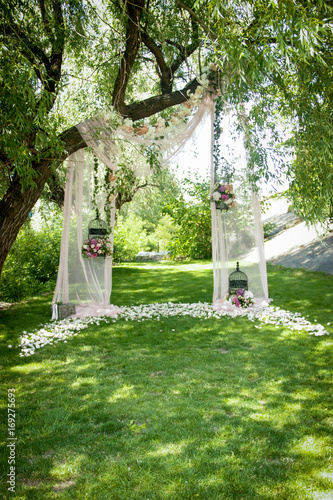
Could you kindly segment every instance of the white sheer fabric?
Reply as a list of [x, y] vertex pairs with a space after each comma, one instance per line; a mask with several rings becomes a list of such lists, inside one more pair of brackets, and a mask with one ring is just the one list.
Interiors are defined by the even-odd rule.
[[[260, 202], [258, 196], [254, 191], [250, 179], [250, 168], [247, 163], [247, 153], [243, 141], [240, 136], [234, 145], [239, 157], [233, 160], [233, 175], [228, 181], [233, 185], [236, 202], [236, 206], [227, 211], [216, 209], [215, 201], [211, 203], [212, 221], [212, 235], [214, 279], [214, 290], [213, 301], [218, 309], [235, 309], [235, 306], [230, 306], [223, 301], [228, 293], [230, 275], [235, 269], [238, 261], [240, 270], [247, 275], [249, 290], [253, 293], [256, 305], [260, 307], [269, 304], [266, 264], [264, 253], [264, 237], [261, 219]], [[227, 138], [222, 134], [222, 154], [226, 154], [226, 145], [232, 134]], [[211, 188], [214, 182], [212, 169], [211, 174]], [[230, 129], [233, 124], [229, 123]]]
[[[89, 308], [90, 313], [93, 309], [96, 316], [102, 310], [109, 315], [117, 314], [118, 309], [110, 306], [110, 298], [112, 286], [112, 257], [100, 258], [83, 258], [81, 247], [88, 236], [88, 225], [91, 219], [94, 219], [94, 208], [92, 202], [93, 168], [90, 155], [81, 150], [69, 157], [67, 182], [65, 192], [63, 229], [61, 247], [59, 267], [56, 287], [53, 299], [53, 304], [62, 303], [73, 303], [80, 307], [81, 316], [85, 315], [85, 308]], [[102, 193], [96, 201], [102, 218], [105, 218], [104, 207], [106, 194]], [[114, 201], [111, 201], [111, 222], [114, 226]], [[53, 307], [53, 319], [56, 319], [57, 308]], [[99, 172], [100, 177], [104, 176], [103, 167]], [[113, 242], [112, 232], [108, 239]]]
[[[89, 221], [94, 218], [93, 194], [94, 178], [92, 154], [81, 150], [68, 158], [68, 175], [65, 193], [64, 220], [59, 269], [53, 303], [76, 303], [76, 316], [97, 315], [115, 315], [120, 309], [110, 304], [112, 286], [112, 257], [100, 258], [84, 258], [81, 251], [82, 245], [87, 236], [87, 229]], [[198, 109], [188, 122], [174, 130], [166, 128], [162, 137], [156, 138], [141, 136], [134, 136], [126, 131], [119, 129], [115, 132], [102, 117], [79, 124], [78, 128], [84, 140], [104, 166], [99, 170], [100, 182], [102, 186], [105, 166], [116, 172], [122, 163], [130, 160], [135, 175], [139, 177], [152, 173], [144, 157], [137, 153], [141, 145], [158, 147], [162, 153], [164, 162], [184, 157], [184, 150], [189, 166], [193, 160], [211, 168], [211, 188], [214, 183], [213, 147], [214, 101], [210, 95], [206, 95]], [[257, 298], [268, 298], [266, 268], [263, 251], [263, 242], [259, 203], [246, 182], [246, 167], [233, 182], [238, 206], [225, 213], [215, 209], [215, 202], [211, 202], [214, 292], [212, 300], [219, 302], [224, 298], [228, 290], [228, 276], [238, 260], [242, 270], [248, 274], [250, 289]], [[104, 209], [107, 202], [111, 210], [111, 225], [114, 226], [115, 213], [114, 200], [106, 200], [106, 196], [101, 188], [97, 202], [102, 220], [106, 217]], [[198, 136], [207, 137], [207, 147], [197, 149]], [[52, 317], [56, 319], [55, 309]], [[109, 238], [113, 241], [113, 232]]]

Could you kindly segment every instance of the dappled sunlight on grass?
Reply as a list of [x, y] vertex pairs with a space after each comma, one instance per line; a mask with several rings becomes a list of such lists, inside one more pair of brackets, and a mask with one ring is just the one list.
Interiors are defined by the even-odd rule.
[[137, 395], [133, 392], [135, 386], [131, 386], [125, 385], [120, 388], [116, 390], [108, 400], [110, 402], [115, 402], [120, 399], [136, 399]]
[[176, 443], [160, 444], [156, 444], [155, 450], [147, 453], [147, 456], [156, 457], [170, 455], [179, 455], [185, 450], [189, 443], [189, 441], [188, 440], [184, 440]]
[[[17, 391], [17, 433], [20, 452], [17, 457], [17, 499], [33, 498], [37, 500], [65, 498], [76, 500], [88, 498], [104, 499], [167, 500], [213, 499], [234, 500], [311, 500], [332, 490], [331, 470], [332, 442], [332, 342], [329, 337], [317, 337], [266, 323], [260, 330], [245, 318], [197, 318], [183, 316], [131, 322], [125, 320], [89, 326], [68, 342], [48, 345], [36, 351], [33, 358], [19, 358], [17, 350], [5, 350], [7, 357], [3, 363], [3, 388], [15, 387]], [[314, 310], [303, 306], [298, 286], [284, 274], [274, 270], [280, 294], [276, 304], [311, 316], [319, 322], [332, 314], [332, 306]], [[122, 274], [124, 279], [116, 292], [127, 304], [130, 283], [139, 277], [137, 303], [154, 302], [153, 277], [140, 266]], [[184, 293], [194, 303], [211, 278], [210, 274], [199, 277], [194, 292], [184, 270], [172, 284], [169, 272], [159, 278], [166, 283], [164, 302]], [[24, 322], [16, 321], [14, 329], [16, 337], [24, 330], [38, 326], [37, 318]], [[2, 478], [6, 475], [7, 454], [3, 447]], [[41, 317], [47, 317], [50, 304], [45, 302]], [[311, 294], [316, 293], [314, 288], [305, 295], [311, 306]], [[3, 406], [1, 418], [5, 421], [7, 407]], [[5, 328], [10, 314], [1, 317]], [[318, 281], [316, 290], [321, 290], [323, 283]], [[313, 286], [314, 278], [311, 272], [309, 283]]]
[[331, 440], [327, 437], [312, 436], [306, 436], [301, 439], [294, 447], [294, 451], [301, 454], [303, 456], [307, 455], [314, 456], [321, 456], [326, 453], [330, 453], [332, 444]]

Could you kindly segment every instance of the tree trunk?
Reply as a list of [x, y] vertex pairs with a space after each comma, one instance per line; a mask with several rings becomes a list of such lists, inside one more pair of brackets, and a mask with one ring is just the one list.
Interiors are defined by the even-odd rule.
[[21, 227], [27, 219], [31, 210], [39, 198], [43, 190], [45, 183], [53, 170], [49, 166], [38, 169], [41, 171], [34, 188], [30, 188], [23, 191], [19, 176], [16, 175], [8, 190], [0, 202], [0, 231], [2, 244], [0, 246], [0, 273], [1, 273], [3, 265], [11, 247], [15, 240]]
[[20, 176], [15, 175], [7, 191], [0, 202], [0, 233], [1, 237], [0, 254], [0, 278], [4, 263], [12, 246], [16, 239], [20, 229], [29, 216], [29, 214], [41, 195], [44, 188], [45, 184], [57, 167], [72, 153], [86, 146], [86, 145], [75, 126], [60, 135], [66, 147], [66, 151], [55, 163], [54, 160], [45, 160], [35, 165], [37, 176], [35, 182], [35, 186], [28, 189], [22, 189]]

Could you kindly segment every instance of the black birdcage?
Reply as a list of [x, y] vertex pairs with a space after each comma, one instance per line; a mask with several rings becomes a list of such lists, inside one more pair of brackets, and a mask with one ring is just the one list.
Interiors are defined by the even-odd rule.
[[88, 227], [88, 238], [104, 238], [107, 234], [107, 226], [106, 222], [101, 219], [100, 220], [98, 208], [96, 211], [96, 218], [90, 221]]
[[238, 289], [248, 290], [248, 278], [246, 274], [239, 269], [239, 262], [237, 262], [236, 266], [236, 270], [230, 274], [229, 279], [229, 294], [232, 295], [236, 293]]

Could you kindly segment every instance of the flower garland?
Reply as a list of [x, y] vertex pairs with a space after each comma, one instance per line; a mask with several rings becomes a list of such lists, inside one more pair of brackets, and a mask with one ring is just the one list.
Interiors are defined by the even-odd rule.
[[[123, 118], [113, 107], [103, 116], [107, 121], [112, 124], [112, 128], [116, 129], [119, 128], [125, 132], [134, 136], [140, 137], [144, 136], [153, 140], [165, 138], [167, 136], [171, 136], [175, 134], [178, 128], [183, 127], [187, 122], [194, 109], [201, 103], [202, 98], [217, 79], [217, 67], [214, 63], [202, 68], [202, 75], [196, 78], [200, 85], [196, 89], [194, 93], [188, 90], [185, 102], [179, 105], [169, 118], [159, 116], [150, 122], [141, 121], [135, 122], [128, 118]], [[220, 92], [217, 88], [216, 92], [217, 96]]]

